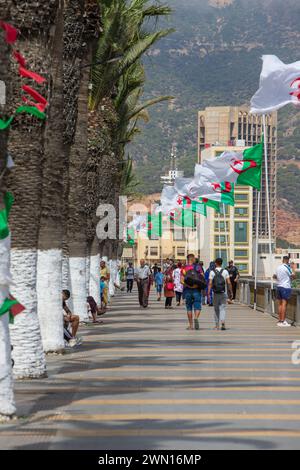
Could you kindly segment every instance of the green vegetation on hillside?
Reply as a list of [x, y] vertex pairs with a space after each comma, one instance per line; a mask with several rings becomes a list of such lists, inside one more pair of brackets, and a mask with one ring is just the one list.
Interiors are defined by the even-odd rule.
[[[176, 33], [165, 39], [150, 54], [144, 62], [148, 79], [145, 90], [146, 95], [170, 94], [176, 97], [172, 106], [164, 103], [151, 111], [151, 120], [130, 150], [134, 160], [137, 174], [142, 183], [140, 190], [146, 193], [161, 191], [161, 185], [159, 176], [167, 170], [169, 165], [169, 156], [172, 143], [177, 143], [180, 169], [185, 170], [186, 176], [190, 176], [197, 156], [197, 111], [205, 106], [216, 105], [239, 105], [248, 104], [251, 97], [258, 87], [261, 68], [261, 55], [266, 54], [277, 54], [284, 62], [292, 62], [300, 58], [300, 2], [296, 0], [236, 0], [232, 5], [219, 9], [209, 6], [207, 0], [170, 0], [169, 3], [176, 11], [166, 25], [175, 27]], [[279, 140], [279, 159], [300, 158], [300, 112], [291, 107], [287, 107], [279, 113], [280, 119], [278, 134]]]

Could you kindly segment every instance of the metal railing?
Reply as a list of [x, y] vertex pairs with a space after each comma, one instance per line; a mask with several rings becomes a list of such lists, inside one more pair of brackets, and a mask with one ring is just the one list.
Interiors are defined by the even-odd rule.
[[[278, 305], [276, 301], [276, 288], [272, 291], [270, 281], [259, 281], [257, 284], [257, 293], [256, 300], [257, 310], [260, 311], [272, 314], [272, 299], [274, 302], [275, 311], [273, 315], [278, 319]], [[249, 306], [253, 308], [254, 306], [254, 280], [250, 279], [240, 279], [238, 288], [237, 297], [241, 303]], [[300, 326], [300, 289], [292, 289], [292, 296], [288, 304], [287, 313], [287, 317], [295, 326]]]

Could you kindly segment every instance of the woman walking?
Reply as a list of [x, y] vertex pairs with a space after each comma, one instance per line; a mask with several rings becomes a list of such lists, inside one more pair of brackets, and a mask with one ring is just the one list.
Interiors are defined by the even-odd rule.
[[177, 265], [176, 269], [174, 271], [174, 278], [175, 290], [177, 306], [180, 306], [183, 292], [183, 285], [181, 281], [182, 273], [182, 264], [180, 261]]
[[175, 296], [174, 288], [175, 288], [173, 273], [170, 271], [168, 271], [164, 278], [164, 295], [166, 300], [165, 301], [165, 309], [171, 309], [172, 307], [172, 301]]

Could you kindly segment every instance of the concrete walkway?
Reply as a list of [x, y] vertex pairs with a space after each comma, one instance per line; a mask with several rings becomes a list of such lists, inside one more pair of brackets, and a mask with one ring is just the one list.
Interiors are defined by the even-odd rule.
[[137, 293], [121, 294], [115, 298], [111, 310], [103, 317], [104, 325], [90, 326], [80, 329], [85, 341], [82, 346], [65, 355], [48, 358], [49, 379], [16, 383], [16, 397], [20, 419], [15, 423], [0, 425], [0, 449], [198, 449], [300, 449], [300, 365], [292, 365], [292, 342], [300, 338], [299, 328], [276, 328], [276, 321], [266, 314], [257, 313], [238, 305], [230, 307], [227, 320], [228, 331], [213, 331], [213, 309], [205, 306], [200, 323], [200, 331], [187, 331], [185, 311], [181, 307], [168, 312], [152, 296], [149, 310], [141, 310], [137, 305]]

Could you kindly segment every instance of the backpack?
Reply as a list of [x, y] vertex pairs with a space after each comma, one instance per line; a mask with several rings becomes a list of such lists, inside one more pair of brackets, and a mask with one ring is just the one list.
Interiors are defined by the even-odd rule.
[[220, 271], [216, 270], [214, 270], [215, 275], [212, 282], [213, 288], [214, 293], [221, 294], [221, 293], [225, 293], [226, 289], [225, 284], [225, 280], [222, 274], [224, 270], [222, 268]]
[[196, 285], [199, 290], [203, 290], [206, 289], [207, 285], [204, 277], [202, 273], [200, 273], [195, 269], [190, 269], [186, 274], [184, 278], [184, 282], [188, 287], [192, 287]]

